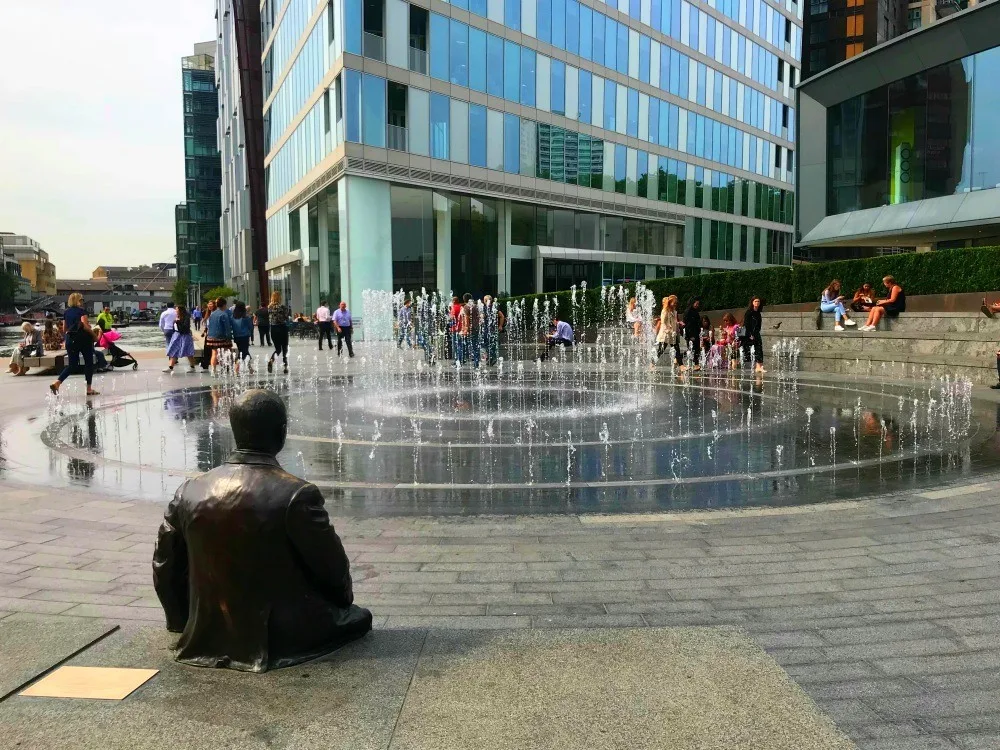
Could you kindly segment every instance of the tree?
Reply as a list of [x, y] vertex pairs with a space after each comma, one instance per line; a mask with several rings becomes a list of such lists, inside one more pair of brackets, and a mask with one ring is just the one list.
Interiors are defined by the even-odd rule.
[[203, 298], [205, 300], [212, 300], [220, 298], [230, 299], [237, 296], [237, 291], [227, 286], [224, 285], [210, 289], [204, 293]]
[[188, 296], [188, 292], [190, 284], [187, 279], [177, 279], [173, 287], [172, 294], [172, 299], [175, 304], [180, 305], [187, 304]]
[[17, 277], [5, 271], [0, 270], [0, 308], [6, 308], [12, 306], [19, 288], [19, 283]]

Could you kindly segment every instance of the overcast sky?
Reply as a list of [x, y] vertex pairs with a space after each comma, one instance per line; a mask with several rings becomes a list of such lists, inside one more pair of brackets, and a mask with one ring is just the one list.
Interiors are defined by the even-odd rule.
[[127, 265], [175, 260], [174, 205], [184, 200], [183, 128], [180, 58], [193, 53], [193, 43], [215, 39], [214, 1], [210, 0], [0, 0], [0, 230], [30, 235], [48, 252], [60, 278], [89, 278], [94, 267], [104, 264]]

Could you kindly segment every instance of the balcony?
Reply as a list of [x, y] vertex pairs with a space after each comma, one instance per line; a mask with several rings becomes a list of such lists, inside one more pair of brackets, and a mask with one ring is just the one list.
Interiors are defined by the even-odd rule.
[[409, 46], [409, 68], [411, 71], [426, 75], [428, 68], [428, 56], [426, 51]]
[[383, 37], [372, 34], [368, 32], [363, 32], [363, 55], [368, 58], [384, 62], [384, 41]]
[[935, 8], [938, 19], [942, 19], [967, 8], [968, 4], [967, 0], [936, 0]]
[[389, 124], [387, 126], [387, 148], [393, 150], [407, 152], [407, 128]]

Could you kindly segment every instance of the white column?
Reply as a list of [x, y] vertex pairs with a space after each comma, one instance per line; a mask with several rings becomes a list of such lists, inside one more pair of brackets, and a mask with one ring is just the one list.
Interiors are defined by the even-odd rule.
[[343, 298], [356, 315], [363, 317], [362, 292], [366, 289], [392, 290], [392, 258], [390, 186], [388, 182], [349, 175], [344, 179], [341, 192], [346, 197], [346, 223], [342, 220], [340, 229], [342, 238], [341, 261]]

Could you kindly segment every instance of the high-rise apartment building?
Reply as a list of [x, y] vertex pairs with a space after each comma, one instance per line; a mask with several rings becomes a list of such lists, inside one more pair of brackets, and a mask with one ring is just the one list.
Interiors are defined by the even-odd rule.
[[360, 313], [365, 288], [516, 294], [627, 280], [790, 263], [792, 242], [794, 139], [793, 87], [800, 71], [801, 1], [715, 0], [621, 0], [612, 6], [591, 0], [460, 0], [453, 3], [393, 0], [266, 0], [261, 7], [269, 285], [305, 309], [324, 296], [345, 300]]
[[802, 78], [808, 78], [893, 38], [907, 32], [907, 0], [802, 0], [807, 3], [804, 10], [803, 31]]
[[48, 254], [36, 240], [24, 235], [20, 235], [9, 232], [0, 232], [0, 256], [11, 256], [20, 267], [20, 275], [29, 281], [32, 293], [38, 296], [51, 296], [56, 294], [56, 266], [50, 262]]
[[216, 41], [195, 44], [194, 55], [182, 58], [186, 201], [176, 206], [175, 215], [178, 276], [190, 281], [192, 297], [224, 282], [222, 256], [220, 246], [221, 162], [217, 139], [218, 96], [216, 86], [214, 61]]

